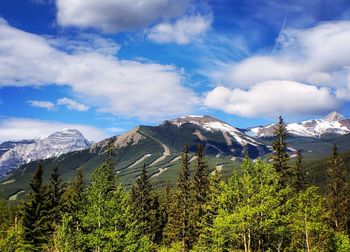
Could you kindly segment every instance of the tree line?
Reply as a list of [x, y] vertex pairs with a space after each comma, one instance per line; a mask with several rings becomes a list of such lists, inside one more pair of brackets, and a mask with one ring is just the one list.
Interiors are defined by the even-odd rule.
[[125, 190], [114, 172], [113, 145], [107, 147], [107, 158], [103, 165], [95, 170], [89, 182], [84, 179], [82, 170], [78, 169], [73, 180], [67, 184], [62, 182], [58, 167], [54, 168], [48, 183], [43, 182], [44, 167], [39, 164], [30, 182], [31, 192], [20, 205], [11, 205], [4, 199], [0, 200], [0, 251], [144, 251], [247, 251], [350, 251], [350, 218], [349, 183], [346, 169], [335, 145], [328, 163], [327, 175], [328, 181], [326, 196], [321, 195], [317, 187], [311, 184], [304, 166], [300, 150], [294, 160], [290, 159], [286, 145], [287, 130], [281, 116], [275, 130], [276, 137], [272, 144], [273, 152], [269, 160], [251, 160], [245, 156], [238, 173], [235, 169], [227, 180], [216, 170], [210, 173], [205, 157], [205, 148], [201, 143], [197, 147], [195, 169], [191, 169], [189, 146], [184, 147], [176, 188], [171, 188], [168, 184], [162, 193], [153, 189], [147, 167], [144, 165], [130, 192]]

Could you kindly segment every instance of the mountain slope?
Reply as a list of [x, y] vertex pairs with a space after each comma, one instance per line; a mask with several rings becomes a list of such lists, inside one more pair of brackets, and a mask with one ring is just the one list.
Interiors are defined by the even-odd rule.
[[[151, 176], [161, 182], [164, 178], [168, 178], [172, 176], [176, 180], [177, 168], [181, 162], [180, 157], [184, 145], [188, 144], [194, 156], [197, 144], [202, 143], [206, 146], [208, 156], [213, 163], [222, 165], [229, 164], [231, 169], [231, 165], [238, 162], [243, 156], [247, 154], [253, 159], [266, 154], [270, 151], [265, 145], [257, 141], [233, 127], [221, 121], [211, 117], [205, 116], [201, 117], [195, 116], [190, 116], [167, 121], [157, 126], [139, 126], [122, 135], [93, 144], [90, 148], [83, 150], [68, 153], [47, 159], [43, 162], [47, 176], [56, 164], [61, 168], [61, 173], [64, 178], [68, 180], [73, 177], [74, 172], [78, 167], [82, 167], [87, 177], [89, 177], [96, 167], [102, 164], [106, 158], [106, 147], [109, 140], [113, 140], [116, 166], [115, 169], [126, 186], [130, 185], [139, 174], [140, 169], [144, 163], [148, 166]], [[26, 190], [30, 177], [38, 162], [30, 162], [17, 169], [4, 179], [0, 186], [9, 196], [20, 191]], [[192, 162], [195, 160], [195, 156], [191, 158]]]
[[[113, 137], [94, 144], [86, 149], [70, 152], [43, 160], [46, 179], [56, 164], [60, 167], [62, 176], [66, 181], [72, 179], [77, 168], [82, 167], [88, 180], [94, 170], [106, 160], [106, 148], [109, 141], [113, 141], [115, 156], [115, 170], [126, 187], [130, 187], [133, 182], [140, 172], [143, 162], [148, 166], [148, 170], [156, 187], [169, 183], [176, 183], [178, 169], [181, 164], [182, 149], [185, 144], [189, 145], [191, 153], [191, 162], [194, 167], [196, 146], [200, 143], [205, 144], [208, 162], [211, 169], [222, 169], [224, 174], [230, 174], [233, 169], [237, 169], [243, 157], [247, 154], [253, 159], [260, 157], [264, 158], [269, 154], [273, 137], [265, 137], [255, 138], [224, 122], [209, 116], [188, 116], [165, 121], [157, 126], [140, 125], [122, 135]], [[290, 134], [287, 139], [292, 158], [295, 150], [301, 150], [305, 159], [310, 160], [330, 155], [333, 144], [337, 144], [341, 152], [350, 151], [350, 134], [344, 135], [324, 133], [320, 136], [309, 137]], [[39, 161], [34, 161], [22, 165], [20, 169], [15, 170], [0, 182], [0, 187], [8, 196], [15, 195], [19, 192], [25, 192], [28, 188], [29, 180]], [[345, 121], [337, 115], [333, 114], [329, 121]]]

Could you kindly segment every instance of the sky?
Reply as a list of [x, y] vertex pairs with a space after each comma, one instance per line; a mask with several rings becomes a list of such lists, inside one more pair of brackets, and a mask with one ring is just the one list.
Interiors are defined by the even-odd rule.
[[274, 123], [280, 114], [289, 122], [323, 117], [335, 110], [350, 118], [350, 2], [346, 0], [281, 1], [277, 0], [91, 0], [1, 0], [0, 5], [0, 141], [32, 138], [49, 134], [61, 128], [77, 128], [89, 139], [97, 141], [113, 135], [118, 135], [140, 124], [156, 125], [165, 120], [187, 115], [211, 115], [239, 128]]

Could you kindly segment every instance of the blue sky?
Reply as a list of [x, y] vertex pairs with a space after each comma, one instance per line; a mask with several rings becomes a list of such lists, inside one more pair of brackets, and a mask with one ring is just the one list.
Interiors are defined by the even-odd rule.
[[272, 123], [281, 113], [289, 122], [321, 117], [335, 110], [350, 118], [350, 2], [345, 0], [279, 1], [275, 0], [255, 1], [218, 0], [214, 1], [168, 0], [109, 1], [99, 0], [5, 0], [0, 2], [0, 141], [27, 138], [46, 135], [62, 127], [79, 128], [89, 139], [98, 140], [108, 136], [119, 134], [139, 124], [158, 124], [163, 120], [190, 114], [208, 114], [241, 128]]

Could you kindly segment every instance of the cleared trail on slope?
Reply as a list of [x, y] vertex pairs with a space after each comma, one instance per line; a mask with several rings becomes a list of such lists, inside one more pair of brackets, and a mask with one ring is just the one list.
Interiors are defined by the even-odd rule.
[[132, 168], [136, 166], [142, 162], [147, 158], [151, 156], [151, 154], [145, 154], [145, 155], [133, 163], [132, 165], [128, 166], [128, 168]]
[[166, 145], [162, 143], [159, 140], [159, 142], [162, 146], [164, 150], [163, 155], [150, 164], [150, 166], [152, 166], [162, 161], [168, 156], [172, 153], [170, 153], [170, 148]]

